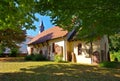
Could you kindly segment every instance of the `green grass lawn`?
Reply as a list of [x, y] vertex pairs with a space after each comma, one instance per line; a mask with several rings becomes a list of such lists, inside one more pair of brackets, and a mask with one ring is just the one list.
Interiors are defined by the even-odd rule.
[[0, 62], [0, 81], [120, 81], [120, 69], [103, 68], [97, 66], [87, 65], [78, 64], [70, 63], [63, 63], [47, 62]]

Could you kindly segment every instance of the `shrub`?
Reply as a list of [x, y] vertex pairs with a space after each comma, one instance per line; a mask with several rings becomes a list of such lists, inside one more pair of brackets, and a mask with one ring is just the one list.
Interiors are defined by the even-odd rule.
[[0, 53], [0, 57], [4, 57], [4, 54], [2, 53]]
[[25, 58], [25, 60], [30, 61], [43, 61], [48, 60], [41, 54], [30, 54], [32, 55], [27, 55]]
[[32, 58], [35, 56], [32, 54], [31, 55], [27, 55], [25, 58], [25, 60], [29, 61], [33, 59]]
[[4, 45], [3, 47], [0, 43], [0, 57], [4, 57], [5, 56], [4, 53], [5, 50]]
[[115, 61], [116, 58], [119, 62], [120, 60], [120, 51], [117, 52], [115, 52], [110, 55], [111, 59], [111, 61]]
[[47, 59], [41, 54], [38, 54], [34, 55], [35, 56], [31, 59], [34, 61], [45, 61]]
[[60, 54], [56, 54], [54, 60], [56, 62], [62, 62], [62, 56]]
[[17, 48], [13, 48], [12, 50], [11, 48], [11, 53], [9, 55], [10, 57], [14, 57], [18, 56], [18, 49]]
[[118, 64], [119, 66], [119, 63], [117, 62], [102, 62], [98, 65], [101, 67], [112, 68], [116, 68]]

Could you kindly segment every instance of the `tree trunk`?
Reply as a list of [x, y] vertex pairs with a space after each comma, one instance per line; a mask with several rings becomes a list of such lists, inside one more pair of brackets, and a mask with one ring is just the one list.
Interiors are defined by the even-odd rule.
[[[110, 58], [110, 48], [109, 49], [109, 50], [107, 54], [108, 54], [108, 61], [110, 62], [111, 61]], [[110, 40], [109, 35], [108, 36], [108, 41], [109, 47], [110, 47], [110, 42], [111, 44]]]
[[91, 40], [90, 45], [90, 54], [93, 54], [93, 45]]

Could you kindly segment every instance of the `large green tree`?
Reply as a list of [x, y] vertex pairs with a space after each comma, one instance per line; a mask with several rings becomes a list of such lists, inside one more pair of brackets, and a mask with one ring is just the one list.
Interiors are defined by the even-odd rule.
[[33, 24], [34, 21], [38, 19], [36, 18], [35, 17], [35, 12], [34, 8], [35, 4], [35, 0], [0, 0], [0, 42], [1, 46], [8, 47], [12, 48], [17, 46], [17, 44], [23, 41], [24, 39], [25, 41], [25, 35], [24, 30], [29, 29], [35, 29], [35, 26]]
[[[87, 37], [89, 40], [91, 37], [94, 38], [106, 34], [110, 35], [116, 33], [120, 31], [120, 8], [120, 0], [0, 0], [0, 30], [4, 30], [8, 28], [15, 30], [17, 30], [19, 26], [20, 27], [21, 27], [20, 29], [34, 29], [35, 27], [33, 24], [34, 20], [38, 20], [35, 17], [35, 13], [40, 13], [41, 15], [45, 15], [50, 16], [54, 24], [58, 25], [68, 30], [72, 30], [74, 27], [75, 25], [78, 29], [82, 29], [81, 30], [78, 34], [78, 35], [80, 38]], [[0, 40], [2, 40], [1, 38]]]
[[34, 20], [38, 20], [36, 19], [34, 14], [35, 14], [34, 8], [35, 2], [35, 0], [0, 0], [0, 29], [10, 28], [14, 29], [18, 29], [16, 28], [21, 27], [25, 29], [35, 28], [35, 26], [33, 24]]
[[[93, 37], [104, 36], [102, 35], [106, 34], [110, 35], [120, 31], [120, 0], [38, 0], [38, 5], [36, 5], [36, 10], [41, 14], [50, 16], [55, 24], [59, 25], [64, 28], [68, 30], [72, 30], [76, 23], [78, 23], [77, 27], [81, 27], [81, 30], [78, 35], [80, 36], [78, 37]], [[74, 20], [74, 24], [73, 22]]]
[[47, 15], [51, 17], [53, 22], [54, 23], [69, 30], [71, 30], [72, 29], [74, 25], [72, 20], [75, 20], [75, 22], [82, 21], [79, 25], [80, 27], [82, 23], [82, 30], [84, 30], [84, 33], [88, 33], [88, 31], [98, 31], [94, 33], [102, 35], [105, 34], [113, 34], [114, 32], [118, 32], [120, 29], [119, 25], [120, 21], [119, 22], [120, 16], [120, 1], [118, 0], [73, 0], [51, 0], [1, 0], [0, 3], [0, 20], [1, 26], [0, 24], [0, 29], [2, 28], [11, 27], [15, 29], [20, 26], [21, 26], [26, 29], [33, 28], [34, 28], [33, 21], [36, 20], [34, 13], [39, 13], [42, 15]]

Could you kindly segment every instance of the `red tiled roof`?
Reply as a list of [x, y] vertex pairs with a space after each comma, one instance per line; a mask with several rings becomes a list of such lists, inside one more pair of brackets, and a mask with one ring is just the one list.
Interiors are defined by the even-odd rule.
[[69, 31], [66, 31], [61, 28], [57, 26], [53, 27], [49, 29], [44, 31], [33, 38], [28, 44], [36, 44], [44, 42], [50, 40], [57, 38], [66, 36], [68, 32]]

